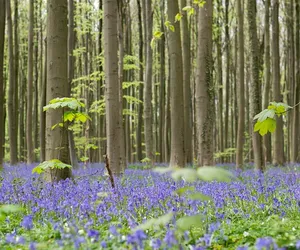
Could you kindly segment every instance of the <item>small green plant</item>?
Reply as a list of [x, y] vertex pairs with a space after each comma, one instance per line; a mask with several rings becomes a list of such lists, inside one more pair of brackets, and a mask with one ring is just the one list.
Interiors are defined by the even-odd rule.
[[42, 174], [45, 170], [50, 169], [57, 169], [72, 168], [72, 166], [68, 164], [66, 164], [57, 159], [51, 159], [53, 160], [45, 161], [42, 163], [41, 163], [32, 170], [32, 173]]
[[286, 114], [287, 111], [291, 110], [300, 104], [300, 103], [297, 104], [292, 107], [284, 103], [280, 102], [271, 102], [267, 109], [265, 109], [255, 116], [254, 120], [258, 119], [254, 127], [254, 132], [258, 131], [261, 136], [263, 136], [269, 132], [272, 133], [275, 131], [276, 127], [276, 117], [280, 117], [282, 115]]
[[[92, 119], [85, 113], [78, 110], [84, 108], [85, 104], [75, 98], [67, 97], [57, 98], [50, 100], [49, 104], [43, 107], [44, 112], [50, 109], [55, 109], [62, 108], [64, 112], [63, 111], [62, 121], [52, 126], [52, 130], [58, 127], [69, 129], [70, 125], [75, 122], [79, 122], [84, 123]], [[47, 169], [57, 169], [72, 168], [72, 166], [68, 164], [63, 163], [58, 159], [54, 159], [42, 162], [32, 170], [32, 173], [36, 173], [39, 174], [43, 173]]]
[[21, 212], [23, 211], [22, 207], [18, 205], [8, 204], [4, 205], [1, 205], [0, 208], [0, 221], [4, 221], [9, 214]]

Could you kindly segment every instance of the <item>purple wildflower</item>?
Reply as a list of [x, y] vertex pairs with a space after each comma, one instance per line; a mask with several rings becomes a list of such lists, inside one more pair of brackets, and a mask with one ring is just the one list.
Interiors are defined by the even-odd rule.
[[28, 230], [31, 230], [33, 227], [33, 220], [32, 222], [33, 216], [31, 215], [27, 215], [26, 217], [25, 215], [21, 223], [21, 226]]

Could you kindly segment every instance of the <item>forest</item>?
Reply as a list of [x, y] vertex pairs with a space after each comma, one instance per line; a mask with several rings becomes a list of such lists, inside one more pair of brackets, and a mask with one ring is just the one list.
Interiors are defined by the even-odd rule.
[[39, 0], [0, 0], [0, 249], [28, 249], [32, 250], [57, 249], [217, 249], [300, 249], [300, 0]]

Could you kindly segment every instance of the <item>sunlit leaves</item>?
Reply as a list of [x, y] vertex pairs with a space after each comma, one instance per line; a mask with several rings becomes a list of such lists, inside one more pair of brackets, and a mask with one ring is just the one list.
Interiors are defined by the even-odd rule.
[[74, 110], [76, 110], [80, 108], [85, 107], [85, 104], [74, 98], [64, 97], [62, 98], [57, 98], [50, 100], [49, 104], [45, 106], [44, 106], [43, 110], [46, 111], [49, 109], [67, 108]]
[[276, 127], [276, 121], [275, 119], [267, 118], [266, 120], [262, 121], [257, 121], [254, 127], [254, 131], [256, 132], [258, 131], [261, 136], [263, 136], [269, 132], [273, 133], [275, 131]]
[[182, 18], [182, 14], [181, 13], [177, 13], [175, 17], [175, 22], [177, 22], [181, 20]]
[[91, 118], [85, 113], [74, 111], [68, 111], [64, 112], [64, 122], [70, 122], [79, 121], [83, 123], [84, 123], [88, 120], [91, 120]]
[[158, 229], [162, 226], [164, 226], [170, 222], [173, 217], [173, 212], [170, 212], [162, 216], [156, 218], [152, 218], [148, 220], [144, 223], [135, 228], [134, 227], [134, 231], [140, 230], [154, 229]]
[[23, 208], [21, 206], [17, 205], [9, 204], [5, 204], [7, 205], [1, 205], [0, 208], [0, 221], [1, 221], [5, 220], [6, 216], [10, 214], [15, 213], [22, 212], [23, 210]]
[[172, 25], [170, 21], [166, 21], [165, 24], [165, 25], [167, 28], [169, 30], [173, 32], [175, 32], [175, 28], [174, 25]]
[[197, 174], [200, 179], [206, 181], [214, 181], [214, 180], [222, 182], [230, 182], [234, 176], [233, 175], [232, 173], [224, 169], [216, 167], [201, 167], [197, 169]]
[[276, 102], [271, 102], [267, 109], [263, 110], [259, 114], [255, 115], [254, 120], [258, 119], [254, 127], [254, 131], [256, 132], [258, 131], [260, 135], [264, 135], [268, 133], [269, 132], [274, 132], [276, 128], [276, 115], [280, 116], [284, 114], [290, 109], [293, 107], [281, 102], [278, 103]]
[[39, 174], [43, 173], [46, 169], [57, 169], [72, 168], [72, 166], [68, 164], [66, 164], [57, 159], [51, 159], [53, 160], [45, 161], [41, 163], [32, 170], [32, 173], [36, 173]]
[[176, 224], [179, 229], [184, 230], [188, 230], [192, 227], [194, 226], [201, 225], [203, 221], [204, 218], [203, 215], [197, 214], [198, 215], [189, 216], [185, 216], [177, 220]]

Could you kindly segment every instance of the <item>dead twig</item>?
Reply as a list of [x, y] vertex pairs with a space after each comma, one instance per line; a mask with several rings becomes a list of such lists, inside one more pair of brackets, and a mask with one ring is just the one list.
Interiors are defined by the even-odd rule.
[[115, 185], [112, 171], [111, 170], [109, 164], [109, 160], [107, 154], [105, 156], [105, 166], [107, 170], [109, 175], [112, 188], [115, 188]]

